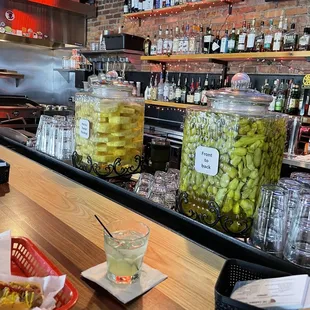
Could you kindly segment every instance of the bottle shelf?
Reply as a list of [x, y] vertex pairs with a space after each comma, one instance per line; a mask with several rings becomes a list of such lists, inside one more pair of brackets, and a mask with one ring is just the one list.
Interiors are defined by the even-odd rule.
[[183, 61], [192, 62], [206, 62], [214, 60], [229, 61], [240, 61], [261, 59], [272, 60], [310, 60], [310, 51], [290, 51], [288, 52], [268, 52], [246, 53], [241, 53], [209, 54], [183, 54], [175, 55], [167, 56], [169, 55], [146, 56], [141, 56], [141, 60], [147, 61], [162, 62], [179, 62]]
[[146, 11], [138, 12], [134, 13], [124, 14], [125, 19], [126, 18], [138, 18], [140, 19], [152, 16], [163, 16], [171, 14], [175, 14], [183, 11], [183, 12], [202, 9], [207, 8], [224, 5], [231, 5], [235, 3], [241, 2], [244, 0], [205, 0], [203, 1], [193, 2], [189, 2], [184, 4], [168, 7]]
[[147, 105], [162, 106], [167, 107], [180, 108], [184, 109], [196, 106], [198, 105], [190, 104], [179, 103], [171, 102], [154, 101], [152, 100], [145, 100], [145, 104]]

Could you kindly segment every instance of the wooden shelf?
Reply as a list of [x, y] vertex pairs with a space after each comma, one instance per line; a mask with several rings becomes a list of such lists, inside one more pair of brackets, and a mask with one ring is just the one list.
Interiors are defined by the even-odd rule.
[[214, 60], [231, 61], [240, 61], [261, 59], [272, 60], [310, 60], [310, 51], [293, 51], [291, 52], [268, 52], [246, 53], [236, 53], [228, 54], [230, 53], [222, 54], [185, 54], [166, 56], [168, 55], [148, 56], [142, 56], [140, 60], [159, 62], [179, 62], [183, 61], [192, 62], [206, 62]]
[[190, 104], [179, 103], [169, 102], [156, 101], [150, 100], [145, 100], [145, 104], [148, 105], [160, 106], [169, 107], [180, 108], [184, 109], [196, 106], [198, 105]]
[[138, 18], [140, 19], [152, 16], [162, 16], [171, 14], [175, 14], [183, 11], [183, 12], [202, 9], [205, 8], [209, 8], [217, 6], [228, 5], [229, 5], [243, 1], [244, 0], [203, 0], [205, 1], [191, 2], [175, 6], [162, 8], [160, 9], [156, 9], [134, 13], [125, 14], [124, 17], [127, 18]]

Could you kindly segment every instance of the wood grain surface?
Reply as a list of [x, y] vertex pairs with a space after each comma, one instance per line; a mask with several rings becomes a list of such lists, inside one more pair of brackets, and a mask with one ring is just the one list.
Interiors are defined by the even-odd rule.
[[[31, 239], [49, 258], [69, 278], [79, 291], [79, 299], [75, 309], [179, 309], [214, 309], [214, 286], [223, 263], [224, 259], [175, 233], [76, 183], [10, 150], [0, 146], [0, 158], [10, 163], [11, 167], [9, 185], [0, 185], [0, 232], [11, 228], [13, 236], [25, 236]], [[169, 278], [142, 296], [128, 304], [123, 305], [98, 286], [81, 278], [80, 273], [84, 270], [105, 261], [105, 254], [103, 250], [103, 231], [94, 218], [94, 214], [99, 215], [105, 224], [114, 220], [131, 219], [143, 222], [149, 226], [151, 231], [148, 248], [145, 258], [146, 263], [168, 275]]]

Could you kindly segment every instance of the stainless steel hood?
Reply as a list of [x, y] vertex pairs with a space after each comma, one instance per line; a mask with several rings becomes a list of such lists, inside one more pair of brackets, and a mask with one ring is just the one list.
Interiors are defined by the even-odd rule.
[[69, 0], [0, 0], [0, 40], [41, 46], [46, 46], [52, 48], [63, 47], [67, 45], [80, 46], [85, 46], [86, 42], [87, 18], [96, 15], [96, 10], [94, 6], [87, 5]]
[[71, 0], [11, 0], [11, 2], [23, 2], [34, 3], [45, 6], [56, 8], [83, 15], [87, 17], [87, 18], [91, 18], [96, 17], [96, 9], [94, 5], [89, 5], [80, 3], [76, 0], [77, 1]]

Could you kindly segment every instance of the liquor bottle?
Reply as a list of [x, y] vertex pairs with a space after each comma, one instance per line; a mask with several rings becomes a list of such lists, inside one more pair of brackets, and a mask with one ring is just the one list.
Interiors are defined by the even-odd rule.
[[274, 34], [273, 25], [273, 21], [271, 18], [269, 22], [269, 27], [265, 34], [264, 43], [264, 51], [272, 51], [273, 41]]
[[294, 86], [294, 79], [291, 79], [287, 81], [286, 85], [287, 87], [286, 86], [286, 90], [285, 97], [286, 95], [285, 106], [285, 113], [288, 113], [290, 100], [292, 91]]
[[181, 87], [181, 74], [179, 74], [179, 76], [175, 92], [175, 102], [177, 103], [181, 103], [181, 90], [182, 92]]
[[284, 19], [283, 28], [283, 33], [285, 34], [288, 30], [288, 18], [286, 18]]
[[227, 53], [228, 51], [228, 29], [226, 29], [224, 34], [222, 38], [221, 39], [220, 53]]
[[269, 84], [269, 80], [267, 79], [266, 78], [264, 84], [261, 89], [261, 93], [270, 95], [271, 92], [271, 88]]
[[151, 43], [152, 45], [150, 38], [148, 34], [147, 37], [144, 41], [143, 45], [144, 55], [146, 56], [150, 56], [151, 54]]
[[305, 89], [302, 85], [301, 88], [299, 100], [299, 115], [304, 115], [305, 107], [304, 96], [305, 98]]
[[271, 94], [273, 98], [273, 99], [269, 106], [268, 110], [271, 111], [275, 111], [275, 103], [277, 96], [278, 88], [279, 84], [279, 80], [278, 79], [274, 81], [274, 84]]
[[136, 0], [131, 0], [131, 7], [129, 7], [130, 12], [133, 13], [135, 12], [135, 4]]
[[160, 80], [158, 84], [158, 101], [163, 101], [164, 89], [163, 77], [163, 73], [161, 72], [160, 76]]
[[282, 80], [277, 92], [277, 96], [275, 102], [275, 109], [273, 109], [277, 112], [283, 112], [284, 108], [285, 99], [284, 86], [284, 80]]
[[247, 35], [246, 46], [246, 50], [247, 52], [251, 52], [254, 51], [255, 42], [256, 34], [255, 23], [256, 21], [254, 17], [253, 19], [250, 28], [250, 29]]
[[295, 84], [292, 89], [289, 100], [288, 113], [288, 114], [293, 115], [298, 115], [299, 113], [299, 102], [300, 96], [299, 85]]
[[235, 32], [235, 27], [233, 23], [233, 27], [228, 39], [228, 53], [234, 53], [236, 52], [236, 48], [237, 36]]
[[176, 26], [175, 30], [174, 39], [173, 37], [172, 52], [174, 54], [178, 54], [179, 50], [179, 30], [178, 26]]
[[194, 24], [193, 27], [190, 28], [189, 35], [189, 46], [188, 50], [189, 54], [195, 54], [196, 46], [196, 32], [195, 34], [196, 28]]
[[194, 94], [195, 88], [194, 84], [194, 80], [193, 77], [189, 88], [187, 92], [187, 101], [185, 101], [189, 104], [194, 104]]
[[278, 28], [275, 32], [274, 35], [273, 46], [272, 50], [275, 51], [280, 51], [282, 49], [283, 41], [283, 16], [281, 16], [280, 19], [279, 23]]
[[183, 39], [183, 54], [188, 54], [189, 52], [189, 24], [186, 25], [184, 36]]
[[219, 80], [216, 86], [216, 89], [219, 89], [223, 87], [223, 79], [222, 75], [220, 75]]
[[172, 81], [169, 85], [168, 101], [169, 100], [171, 102], [175, 101], [176, 95], [176, 86], [175, 82], [174, 77], [172, 77]]
[[152, 100], [156, 101], [158, 97], [157, 98], [158, 94], [157, 83], [158, 76], [157, 73], [154, 79], [154, 84], [151, 89], [151, 100]]
[[196, 88], [194, 92], [194, 104], [196, 105], [200, 105], [201, 103], [201, 80], [199, 76], [198, 82], [196, 84]]
[[139, 0], [135, 0], [134, 3], [134, 12], [139, 12]]
[[304, 107], [304, 115], [306, 116], [310, 116], [310, 110], [309, 106], [310, 100], [310, 96], [307, 96], [305, 100]]
[[289, 31], [284, 34], [283, 41], [283, 50], [286, 51], [292, 51], [296, 50], [296, 48], [298, 40], [298, 35], [296, 32], [295, 27], [295, 23], [293, 23], [292, 22], [290, 31]]
[[157, 41], [157, 55], [162, 55], [163, 53], [163, 45], [162, 30], [160, 25], [159, 29], [159, 33]]
[[169, 100], [169, 91], [170, 85], [169, 81], [168, 72], [166, 73], [166, 77], [163, 87], [163, 100], [164, 102], [168, 102]]
[[301, 51], [305, 51], [310, 50], [310, 27], [306, 27], [305, 29], [304, 27], [304, 33], [299, 39], [298, 46], [298, 50]]
[[211, 84], [210, 89], [213, 90], [215, 89], [215, 80], [213, 80], [215, 79], [211, 80]]
[[217, 31], [216, 35], [212, 43], [211, 53], [217, 54], [215, 53], [220, 53], [221, 40], [220, 39], [220, 33], [221, 32]]
[[161, 54], [165, 55], [167, 54], [169, 41], [169, 30], [167, 26], [165, 33], [165, 34], [163, 38], [163, 53]]
[[123, 8], [123, 12], [124, 14], [128, 14], [129, 13], [128, 0], [125, 0], [124, 3]]
[[175, 2], [177, 1], [174, 0], [170, 0], [170, 5], [171, 7], [175, 6]]
[[155, 9], [159, 9], [161, 4], [161, 1], [159, 0], [155, 0]]
[[154, 38], [152, 43], [151, 41], [151, 46], [150, 55], [153, 56], [157, 55], [157, 38], [155, 33]]
[[198, 54], [202, 53], [203, 51], [203, 27], [201, 24], [199, 27], [198, 35], [197, 33], [196, 40], [196, 48], [195, 53]]
[[244, 19], [242, 26], [242, 28], [239, 35], [238, 40], [237, 51], [240, 52], [244, 52], [246, 48], [246, 41], [247, 33], [246, 22]]
[[153, 75], [151, 75], [149, 85], [148, 84], [145, 90], [144, 97], [145, 100], [151, 100], [151, 96], [152, 82]]
[[208, 26], [206, 29], [206, 33], [203, 37], [203, 53], [205, 54], [209, 54], [211, 53], [212, 43], [213, 45], [214, 36], [212, 35], [211, 24], [209, 28]]
[[206, 106], [207, 104], [207, 98], [206, 94], [209, 89], [211, 88], [209, 88], [208, 73], [205, 79], [204, 84], [204, 85], [203, 89], [201, 93], [201, 105]]
[[185, 29], [183, 24], [180, 30], [179, 28], [180, 32], [179, 37], [178, 50], [178, 54], [183, 54], [183, 47], [184, 35]]
[[143, 11], [143, 0], [138, 0], [138, 11], [141, 12]]
[[173, 31], [174, 30], [170, 29], [170, 32], [168, 40], [167, 50], [167, 54], [168, 56], [172, 55], [173, 41]]
[[260, 25], [260, 29], [256, 36], [255, 41], [254, 50], [255, 52], [259, 52], [263, 51], [264, 39], [264, 21], [261, 21]]
[[181, 103], [186, 103], [187, 101], [187, 79], [185, 76], [184, 84], [181, 90]]

